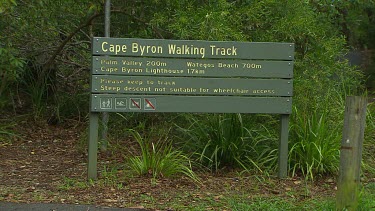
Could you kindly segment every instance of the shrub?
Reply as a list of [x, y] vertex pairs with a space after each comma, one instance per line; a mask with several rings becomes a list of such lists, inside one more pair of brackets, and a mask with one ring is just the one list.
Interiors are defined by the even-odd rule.
[[247, 129], [244, 125], [243, 119], [241, 114], [211, 114], [199, 116], [186, 115], [187, 120], [191, 125], [186, 129], [180, 127], [184, 134], [183, 139], [186, 148], [194, 153], [195, 157], [198, 162], [212, 170], [217, 171], [223, 168], [241, 168], [247, 171], [252, 169], [256, 169], [260, 171], [265, 168], [271, 168], [275, 167], [277, 159], [277, 150], [272, 145], [276, 138], [266, 126], [258, 126], [252, 125], [251, 130]]
[[335, 124], [330, 124], [328, 118], [326, 111], [316, 111], [311, 115], [308, 116], [299, 114], [298, 109], [294, 106], [294, 120], [292, 124], [291, 137], [291, 146], [289, 154], [289, 161], [291, 170], [293, 175], [300, 172], [304, 175], [306, 179], [313, 179], [315, 175], [330, 173], [336, 173], [339, 166], [339, 148], [341, 140], [342, 125], [338, 122]]
[[17, 82], [23, 70], [22, 68], [24, 65], [24, 61], [23, 59], [18, 57], [19, 51], [9, 46], [3, 47], [0, 44], [0, 108], [4, 107], [8, 101], [7, 96], [4, 95], [7, 94], [12, 91], [10, 85]]
[[142, 138], [140, 134], [133, 130], [129, 130], [140, 146], [141, 152], [141, 156], [135, 156], [130, 158], [130, 165], [131, 169], [139, 175], [145, 175], [150, 174], [153, 178], [164, 177], [170, 177], [177, 174], [181, 174], [186, 176], [192, 180], [199, 183], [199, 179], [193, 171], [189, 158], [182, 153], [182, 151], [176, 150], [172, 147], [172, 143], [165, 138], [165, 140], [159, 140], [155, 143], [149, 140]]

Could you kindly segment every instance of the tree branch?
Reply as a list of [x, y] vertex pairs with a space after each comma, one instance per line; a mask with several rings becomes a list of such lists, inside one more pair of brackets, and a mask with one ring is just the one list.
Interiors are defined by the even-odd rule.
[[101, 13], [96, 13], [90, 17], [83, 23], [77, 27], [74, 31], [69, 34], [57, 48], [52, 55], [43, 66], [43, 73], [46, 73], [47, 71], [51, 66], [56, 58], [61, 52], [64, 48], [67, 43], [83, 28], [84, 28], [90, 25], [92, 21], [93, 20], [98, 17], [104, 15]]
[[[101, 13], [96, 13], [90, 17], [83, 23], [77, 27], [74, 31], [70, 33], [56, 49], [53, 53], [52, 55], [43, 66], [43, 73], [46, 73], [53, 63], [58, 55], [59, 55], [69, 41], [80, 31], [84, 28], [90, 25], [94, 19], [105, 14]], [[128, 13], [123, 11], [117, 10], [113, 10], [112, 12], [122, 13], [123, 14], [127, 15], [140, 22], [146, 25], [150, 25], [149, 23]], [[166, 31], [163, 30], [151, 25], [152, 29], [154, 32], [159, 38], [163, 39], [163, 35], [159, 32], [162, 31], [166, 32]], [[171, 33], [169, 32], [167, 32], [167, 33]]]

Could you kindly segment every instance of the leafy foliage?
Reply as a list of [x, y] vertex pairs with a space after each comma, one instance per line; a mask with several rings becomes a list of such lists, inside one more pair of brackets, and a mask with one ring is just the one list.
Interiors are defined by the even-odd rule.
[[335, 173], [338, 171], [339, 163], [339, 149], [342, 129], [340, 124], [330, 125], [327, 118], [327, 114], [323, 111], [322, 113], [317, 111], [308, 119], [304, 119], [303, 116], [298, 113], [298, 109], [294, 108], [295, 123], [293, 124], [292, 135], [293, 137], [291, 145], [289, 160], [293, 175], [301, 171], [306, 179], [314, 179], [314, 175], [331, 173]]
[[217, 171], [223, 168], [240, 168], [247, 170], [256, 169], [260, 171], [266, 167], [271, 168], [275, 166], [277, 152], [275, 151], [270, 143], [274, 142], [275, 137], [268, 130], [264, 130], [263, 133], [254, 129], [250, 130], [245, 127], [241, 114], [217, 114], [213, 115], [205, 115], [201, 118], [191, 115], [185, 116], [190, 123], [189, 129], [180, 128], [186, 135], [183, 139], [186, 144], [186, 148], [194, 152], [198, 161], [205, 166], [212, 170]]
[[154, 178], [165, 177], [169, 177], [173, 176], [177, 174], [181, 174], [186, 176], [192, 180], [199, 183], [199, 179], [193, 171], [189, 158], [180, 151], [173, 148], [171, 142], [167, 140], [160, 140], [155, 143], [151, 141], [145, 139], [141, 137], [139, 133], [133, 130], [129, 130], [138, 143], [140, 147], [141, 151], [141, 156], [130, 157], [130, 168], [134, 171], [139, 175], [145, 175], [150, 174]]
[[345, 36], [348, 43], [352, 48], [361, 48], [374, 47], [374, 36], [375, 29], [374, 25], [375, 19], [375, 15], [373, 12], [375, 8], [375, 3], [371, 0], [362, 0], [340, 1], [333, 1], [329, 4], [326, 3], [326, 1], [318, 0], [320, 1], [313, 1], [311, 5], [313, 6], [316, 12], [325, 14], [331, 21], [331, 23], [339, 29], [341, 33]]
[[[0, 88], [0, 100], [2, 96], [2, 95], [5, 90], [9, 90], [7, 87], [13, 83], [17, 82], [22, 74], [22, 67], [24, 66], [24, 62], [23, 59], [18, 56], [18, 51], [10, 46], [3, 46], [5, 47], [0, 46], [0, 79], [1, 83]], [[1, 109], [1, 105], [0, 103], [0, 107]]]
[[343, 99], [348, 95], [357, 95], [362, 93], [363, 74], [359, 71], [348, 65], [346, 61], [342, 59], [346, 53], [346, 38], [337, 26], [331, 22], [331, 15], [329, 11], [323, 11], [317, 12], [316, 2], [326, 5], [323, 1], [277, 1], [256, 1], [243, 7], [243, 13], [247, 20], [244, 26], [252, 41], [281, 41], [294, 42], [296, 46], [294, 80], [294, 90], [293, 103], [295, 107], [291, 125], [291, 144], [289, 162], [293, 174], [300, 171], [308, 178], [313, 178], [315, 174], [335, 173], [338, 167], [338, 145], [340, 143], [341, 123], [343, 108]]
[[[45, 112], [49, 115], [53, 115], [54, 111], [41, 109], [42, 107], [51, 109], [56, 111], [60, 103], [55, 95], [74, 93], [80, 93], [84, 90], [81, 83], [82, 77], [87, 75], [83, 70], [88, 69], [89, 59], [88, 54], [89, 42], [84, 40], [90, 38], [88, 29], [80, 31], [64, 45], [65, 48], [60, 49], [69, 37], [80, 24], [81, 20], [86, 21], [86, 8], [90, 2], [98, 2], [96, 1], [67, 1], [33, 0], [28, 2], [22, 1], [5, 1], [12, 3], [1, 5], [6, 7], [5, 11], [0, 19], [0, 41], [6, 45], [0, 45], [1, 53], [1, 71], [6, 70], [6, 76], [1, 78], [5, 83], [1, 83], [2, 91], [16, 93], [21, 100], [18, 104], [23, 105], [33, 105], [35, 113]], [[12, 101], [12, 96], [6, 96], [5, 100]], [[7, 86], [17, 82], [17, 88], [14, 86]], [[87, 84], [88, 79], [85, 79], [85, 84]], [[2, 67], [6, 64], [6, 68]]]
[[16, 1], [14, 0], [1, 0], [0, 3], [0, 14], [5, 13], [9, 13], [11, 9], [12, 11], [13, 7], [17, 5]]

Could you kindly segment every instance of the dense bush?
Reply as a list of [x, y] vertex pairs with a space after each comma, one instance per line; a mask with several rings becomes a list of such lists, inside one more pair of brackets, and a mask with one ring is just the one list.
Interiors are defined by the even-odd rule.
[[[292, 149], [289, 162], [294, 172], [301, 172], [310, 177], [314, 174], [335, 172], [338, 167], [338, 147], [340, 139], [339, 132], [341, 132], [340, 125], [344, 108], [343, 99], [350, 94], [361, 94], [363, 80], [361, 72], [349, 66], [347, 62], [341, 59], [347, 51], [345, 38], [326, 13], [317, 12], [316, 7], [305, 1], [253, 1], [249, 3], [242, 3], [240, 8], [234, 9], [233, 4], [225, 7], [228, 3], [221, 1], [219, 7], [227, 8], [228, 13], [239, 18], [227, 26], [228, 22], [220, 22], [223, 30], [234, 26], [240, 27], [240, 30], [231, 30], [226, 37], [218, 36], [213, 38], [214, 32], [204, 39], [231, 39], [235, 38], [263, 42], [292, 42], [296, 44], [296, 58], [294, 74], [295, 74], [294, 106], [299, 113], [293, 113], [290, 142]], [[195, 135], [199, 134], [205, 142], [195, 138], [193, 143], [206, 143], [201, 146], [201, 155], [211, 162], [233, 165], [233, 161], [228, 162], [229, 158], [217, 156], [224, 153], [225, 149], [231, 149], [229, 144], [223, 145], [212, 143], [216, 140], [221, 143], [227, 139], [214, 139], [209, 131], [214, 131], [219, 135], [224, 127], [210, 127], [212, 120], [203, 121], [195, 129]], [[190, 28], [191, 36], [186, 35], [190, 31], [182, 23], [177, 27], [178, 21], [172, 21], [174, 29], [179, 29], [179, 32], [184, 32], [185, 37], [191, 39], [198, 39], [203, 37], [201, 32], [198, 37], [194, 36], [196, 30], [208, 23], [204, 21], [217, 10], [209, 7], [205, 7], [207, 16], [195, 17], [186, 26]], [[245, 145], [249, 140], [244, 141], [248, 135], [237, 131], [237, 138], [232, 138], [231, 143], [239, 148], [237, 152], [246, 151], [246, 147], [238, 147]], [[232, 153], [231, 159], [244, 160], [236, 157], [237, 153]], [[220, 124], [226, 117], [218, 118], [216, 124]], [[241, 124], [237, 130], [243, 131], [242, 126]], [[268, 124], [261, 120], [260, 124]], [[199, 16], [200, 12], [194, 15]], [[227, 13], [219, 13], [223, 15]]]
[[185, 115], [189, 126], [185, 128], [179, 127], [183, 133], [182, 140], [187, 151], [190, 151], [198, 162], [211, 170], [218, 171], [224, 168], [234, 169], [239, 168], [247, 171], [256, 170], [262, 171], [266, 169], [272, 169], [277, 161], [277, 153], [274, 149], [277, 139], [271, 127], [269, 130], [261, 124], [257, 123], [254, 118], [244, 120], [242, 114], [214, 114], [212, 115]]

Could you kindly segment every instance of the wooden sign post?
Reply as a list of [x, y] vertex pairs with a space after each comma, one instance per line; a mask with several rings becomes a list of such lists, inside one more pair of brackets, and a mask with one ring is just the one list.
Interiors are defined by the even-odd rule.
[[343, 136], [341, 144], [339, 177], [337, 183], [338, 189], [336, 199], [337, 210], [357, 210], [360, 184], [360, 170], [362, 155], [362, 150], [364, 135], [366, 115], [367, 99], [364, 97], [351, 96], [346, 98], [346, 104], [344, 121]]

